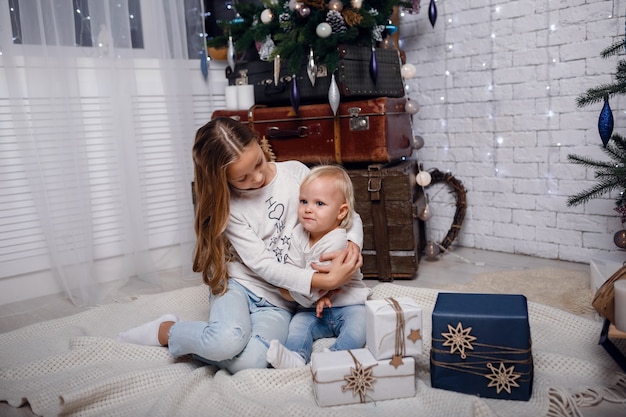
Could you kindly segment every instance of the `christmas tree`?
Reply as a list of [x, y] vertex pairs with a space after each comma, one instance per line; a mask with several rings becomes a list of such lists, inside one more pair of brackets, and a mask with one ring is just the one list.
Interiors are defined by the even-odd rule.
[[231, 21], [221, 23], [224, 33], [208, 41], [207, 45], [213, 47], [226, 47], [232, 41], [236, 52], [240, 53], [256, 47], [262, 60], [272, 61], [278, 56], [287, 63], [289, 73], [295, 73], [310, 53], [318, 61], [325, 64], [330, 72], [334, 71], [339, 61], [337, 45], [343, 44], [373, 46], [382, 41], [385, 36], [396, 31], [397, 27], [390, 20], [394, 7], [414, 8], [414, 3], [397, 0], [265, 0], [260, 3], [242, 4], [236, 5], [237, 17]]
[[[620, 214], [622, 224], [626, 223], [626, 139], [617, 133], [613, 134], [613, 117], [609, 102], [611, 97], [626, 94], [626, 60], [620, 60], [617, 65], [614, 82], [591, 88], [577, 98], [577, 107], [582, 107], [597, 103], [604, 102], [598, 123], [598, 130], [603, 143], [601, 150], [609, 156], [610, 161], [601, 161], [589, 157], [570, 154], [567, 160], [585, 167], [595, 169], [596, 184], [590, 188], [569, 197], [567, 201], [568, 206], [576, 206], [615, 190], [620, 190], [615, 200], [615, 211]], [[626, 44], [626, 40], [621, 40], [603, 50], [600, 56], [607, 58], [615, 55], [624, 50]], [[618, 242], [616, 237], [614, 242], [622, 247]]]

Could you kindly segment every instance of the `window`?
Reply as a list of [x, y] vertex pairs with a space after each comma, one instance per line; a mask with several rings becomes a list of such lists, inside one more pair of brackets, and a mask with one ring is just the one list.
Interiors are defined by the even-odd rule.
[[[112, 25], [125, 19], [119, 19], [121, 13], [128, 14], [128, 27], [111, 27], [110, 31], [113, 38], [113, 45], [118, 48], [129, 47], [140, 49], [144, 47], [144, 41], [141, 14], [141, 0], [126, 0], [127, 8], [122, 8], [122, 2], [117, 1], [101, 2], [95, 2], [87, 0], [72, 0], [72, 10], [69, 9], [69, 3], [62, 0], [50, 0], [42, 2], [37, 2], [30, 0], [8, 0], [13, 40], [13, 44], [53, 45], [91, 47], [100, 43], [100, 38], [106, 34], [107, 27], [104, 16], [110, 13]], [[64, 31], [63, 25], [54, 25], [58, 16], [69, 16], [70, 12], [73, 16], [73, 33]], [[40, 33], [39, 15], [43, 24], [44, 34]], [[95, 11], [99, 19], [91, 18]], [[104, 9], [108, 4], [109, 10]]]
[[[210, 118], [213, 99], [197, 64], [205, 40], [202, 0], [35, 0], [0, 0], [0, 25], [8, 30], [0, 31], [0, 52], [6, 59], [0, 69], [0, 80], [12, 80], [0, 89], [0, 178], [0, 283], [49, 268], [49, 254], [61, 248], [50, 243], [49, 224], [59, 221], [53, 238], [70, 242], [70, 227], [74, 236], [88, 236], [91, 246], [78, 244], [75, 250], [92, 249], [93, 258], [110, 260], [126, 252], [131, 241], [145, 240], [145, 247], [156, 250], [187, 242], [181, 233], [193, 232], [193, 213], [188, 183], [193, 175], [188, 153], [196, 126]], [[41, 209], [38, 190], [44, 187], [65, 193], [68, 201], [46, 200], [50, 210]], [[109, 54], [100, 53], [99, 35], [104, 23], [108, 31]], [[31, 166], [37, 158], [38, 168], [52, 174], [41, 176], [41, 184], [33, 180]], [[80, 211], [81, 217], [68, 209], [73, 204], [93, 206]], [[80, 175], [73, 175], [67, 167], [78, 165]], [[63, 175], [68, 175], [77, 182], [68, 184], [62, 181]], [[131, 224], [129, 218], [142, 220]], [[159, 259], [165, 264], [173, 259]]]

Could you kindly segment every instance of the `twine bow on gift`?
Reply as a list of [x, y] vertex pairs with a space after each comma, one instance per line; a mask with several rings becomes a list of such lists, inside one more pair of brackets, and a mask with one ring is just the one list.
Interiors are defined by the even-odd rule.
[[[380, 341], [381, 346], [386, 337], [387, 336], [393, 334], [394, 338], [394, 352], [390, 364], [396, 368], [404, 363], [402, 359], [406, 355], [405, 332], [406, 322], [413, 317], [405, 318], [404, 312], [400, 304], [396, 299], [390, 297], [385, 299], [392, 307], [396, 315], [396, 321], [394, 330], [390, 333], [382, 337]], [[412, 329], [410, 333], [406, 338], [415, 343], [421, 338], [420, 329]]]
[[316, 384], [333, 384], [345, 381], [346, 383], [340, 386], [341, 392], [352, 391], [353, 397], [358, 394], [360, 402], [364, 403], [368, 401], [375, 401], [372, 396], [368, 395], [368, 391], [376, 392], [376, 383], [385, 380], [412, 377], [414, 376], [414, 370], [412, 367], [403, 373], [394, 373], [386, 376], [384, 371], [378, 376], [374, 376], [374, 368], [380, 364], [378, 362], [366, 367], [359, 361], [351, 350], [345, 351], [350, 355], [354, 363], [354, 367], [350, 366], [350, 374], [344, 375], [341, 379], [327, 380], [326, 381], [318, 379], [318, 372], [313, 370], [314, 367], [311, 367], [313, 382]]
[[373, 384], [376, 379], [372, 374], [372, 368], [377, 365], [375, 364], [365, 368], [363, 366], [356, 358], [352, 352], [349, 349], [348, 352], [351, 356], [354, 362], [355, 366], [354, 368], [350, 368], [352, 374], [344, 376], [344, 380], [348, 382], [341, 387], [342, 391], [352, 390], [354, 395], [359, 394], [361, 404], [365, 402], [367, 398], [366, 391], [374, 389]]

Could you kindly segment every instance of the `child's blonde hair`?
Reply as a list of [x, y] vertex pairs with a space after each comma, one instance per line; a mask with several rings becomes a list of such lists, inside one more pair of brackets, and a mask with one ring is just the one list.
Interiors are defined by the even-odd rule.
[[355, 208], [353, 185], [348, 173], [343, 167], [336, 165], [320, 165], [313, 167], [301, 183], [301, 188], [318, 178], [324, 178], [332, 180], [335, 185], [342, 193], [348, 208], [347, 214], [343, 219], [339, 226], [347, 229], [351, 227], [352, 221], [352, 214]]
[[197, 238], [193, 264], [193, 272], [201, 272], [203, 280], [211, 289], [213, 294], [224, 294], [227, 289], [228, 274], [226, 264], [229, 259], [229, 244], [224, 234], [229, 219], [230, 209], [230, 189], [226, 172], [228, 165], [238, 160], [246, 147], [258, 141], [258, 134], [246, 126], [230, 118], [216, 118], [198, 129], [192, 151], [194, 167], [194, 190], [196, 199], [195, 218], [194, 226]]

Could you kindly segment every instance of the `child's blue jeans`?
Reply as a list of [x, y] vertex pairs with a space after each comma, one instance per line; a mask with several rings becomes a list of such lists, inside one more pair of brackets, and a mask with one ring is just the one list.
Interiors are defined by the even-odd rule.
[[269, 303], [264, 299], [259, 297], [234, 280], [230, 278], [227, 292], [220, 296], [210, 295], [209, 321], [182, 321], [174, 324], [170, 330], [168, 347], [173, 356], [193, 354], [197, 359], [233, 373], [243, 369], [267, 367], [266, 355], [270, 340], [275, 339], [285, 343], [292, 313]]
[[308, 364], [310, 360], [313, 343], [316, 339], [337, 337], [330, 349], [331, 351], [363, 348], [366, 340], [366, 333], [365, 306], [361, 304], [328, 308], [324, 308], [321, 319], [316, 317], [315, 308], [298, 308], [289, 325], [289, 333], [284, 347], [301, 355]]

